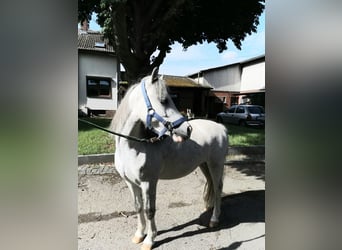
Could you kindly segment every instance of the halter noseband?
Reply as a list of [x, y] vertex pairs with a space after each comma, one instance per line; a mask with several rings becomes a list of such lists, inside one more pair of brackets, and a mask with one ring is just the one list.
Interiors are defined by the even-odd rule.
[[[157, 139], [161, 139], [165, 134], [168, 130], [172, 135], [173, 129], [174, 129], [179, 127], [183, 122], [187, 121], [187, 118], [183, 116], [175, 121], [171, 122], [166, 120], [161, 116], [157, 113], [155, 111], [153, 108], [147, 93], [145, 85], [145, 81], [143, 80], [141, 84], [141, 88], [144, 98], [147, 109], [147, 115], [146, 120], [147, 128], [152, 131], [158, 135]], [[154, 118], [163, 124], [164, 128], [160, 131], [159, 131], [152, 126], [152, 118]]]

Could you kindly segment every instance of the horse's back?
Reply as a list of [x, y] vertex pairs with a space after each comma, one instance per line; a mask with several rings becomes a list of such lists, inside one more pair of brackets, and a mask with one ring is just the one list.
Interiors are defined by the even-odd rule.
[[210, 120], [200, 119], [190, 120], [189, 122], [193, 129], [193, 133], [191, 137], [191, 139], [192, 139], [197, 142], [203, 144], [209, 144], [213, 147], [215, 143], [217, 146], [226, 150], [228, 147], [228, 142], [227, 131], [226, 127], [221, 124], [215, 122]]
[[213, 121], [201, 119], [188, 121], [193, 128], [191, 136], [189, 139], [179, 144], [172, 143], [165, 151], [162, 164], [163, 166], [160, 175], [160, 179], [172, 179], [181, 177], [187, 175], [203, 163], [210, 163], [223, 165], [227, 153], [228, 145], [227, 131], [224, 126]]

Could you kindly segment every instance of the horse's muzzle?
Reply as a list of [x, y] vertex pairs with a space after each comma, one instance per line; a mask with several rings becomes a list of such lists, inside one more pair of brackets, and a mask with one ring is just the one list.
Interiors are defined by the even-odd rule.
[[192, 131], [192, 127], [191, 126], [188, 122], [184, 122], [179, 128], [175, 129], [174, 129], [172, 137], [173, 141], [178, 142], [183, 142], [185, 140], [189, 139], [191, 135]]

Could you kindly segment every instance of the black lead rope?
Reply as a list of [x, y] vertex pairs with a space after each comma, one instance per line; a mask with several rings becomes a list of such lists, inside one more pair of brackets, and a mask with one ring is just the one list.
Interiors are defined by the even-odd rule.
[[157, 141], [159, 140], [155, 137], [148, 139], [143, 138], [139, 138], [132, 136], [125, 135], [118, 133], [112, 131], [104, 128], [98, 125], [82, 119], [78, 119], [79, 121], [87, 124], [92, 126], [109, 133], [112, 134], [125, 138], [131, 140], [138, 142], [148, 142], [152, 143]]

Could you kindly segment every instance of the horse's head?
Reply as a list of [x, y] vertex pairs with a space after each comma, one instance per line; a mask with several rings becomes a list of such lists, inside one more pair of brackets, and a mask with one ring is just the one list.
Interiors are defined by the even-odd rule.
[[140, 118], [148, 129], [154, 132], [160, 137], [164, 136], [166, 134], [170, 134], [175, 142], [181, 142], [185, 139], [187, 139], [191, 136], [192, 129], [186, 118], [178, 111], [171, 97], [168, 92], [163, 78], [158, 76], [158, 71], [156, 67], [150, 76], [143, 78], [140, 87], [136, 88], [136, 91], [140, 92], [138, 97], [136, 95], [135, 105], [138, 105], [137, 111]]

